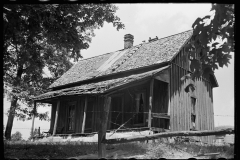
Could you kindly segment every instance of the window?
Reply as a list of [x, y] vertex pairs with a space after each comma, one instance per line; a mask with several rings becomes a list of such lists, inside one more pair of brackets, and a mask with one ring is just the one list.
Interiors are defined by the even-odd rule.
[[191, 129], [195, 130], [196, 128], [196, 123], [195, 125], [196, 121], [196, 107], [195, 109], [196, 105], [196, 98], [195, 97], [191, 97]]
[[135, 102], [136, 100], [136, 105], [135, 110], [136, 108], [135, 113], [136, 111], [134, 119], [134, 124], [143, 124], [144, 122], [144, 97], [145, 99], [144, 93], [138, 93], [137, 95], [136, 93]]
[[73, 131], [74, 129], [74, 121], [75, 117], [74, 119], [75, 111], [75, 104], [77, 103], [73, 102], [72, 103], [68, 103], [67, 112], [67, 130], [69, 131]]

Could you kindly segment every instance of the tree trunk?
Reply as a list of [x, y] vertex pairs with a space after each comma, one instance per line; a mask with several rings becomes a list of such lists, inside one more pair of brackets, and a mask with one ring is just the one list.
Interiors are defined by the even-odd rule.
[[11, 134], [14, 118], [15, 114], [15, 110], [17, 106], [17, 102], [18, 98], [17, 99], [14, 95], [14, 97], [12, 97], [11, 102], [10, 112], [9, 112], [7, 124], [5, 132], [5, 137], [7, 140], [11, 140]]
[[[15, 111], [17, 106], [18, 96], [17, 98], [14, 94], [11, 99], [11, 101], [10, 112], [9, 112], [7, 124], [5, 132], [5, 137], [7, 140], [11, 140], [11, 133], [14, 119], [15, 115]], [[22, 65], [21, 67], [20, 65], [17, 71], [17, 75], [15, 81], [15, 83], [13, 83], [13, 87], [14, 87], [16, 87], [20, 85], [21, 78], [23, 71]], [[13, 88], [12, 91], [14, 93], [16, 93], [15, 89]]]

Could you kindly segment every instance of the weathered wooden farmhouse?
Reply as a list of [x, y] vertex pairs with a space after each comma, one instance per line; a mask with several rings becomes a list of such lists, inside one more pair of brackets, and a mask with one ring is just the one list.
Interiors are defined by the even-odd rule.
[[[124, 48], [117, 51], [86, 59], [81, 60], [65, 73], [50, 86], [51, 91], [35, 97], [35, 102], [48, 103], [52, 104], [51, 120], [50, 131], [52, 132], [55, 126], [57, 134], [85, 133], [96, 132], [100, 129], [101, 116], [108, 115], [107, 126], [107, 130], [118, 129], [122, 124], [122, 128], [139, 128], [146, 127], [158, 132], [165, 131], [210, 130], [214, 130], [213, 95], [213, 88], [218, 86], [216, 79], [213, 75], [193, 80], [196, 87], [194, 91], [185, 89], [190, 82], [189, 80], [181, 81], [181, 77], [191, 72], [189, 66], [190, 60], [183, 60], [183, 55], [185, 55], [184, 46], [191, 40], [192, 30], [183, 32], [159, 39], [157, 37], [141, 44], [133, 46], [134, 37], [130, 34], [124, 35]], [[104, 110], [104, 100], [107, 96], [111, 98], [108, 114], [101, 114]], [[212, 136], [202, 138], [206, 141], [212, 142]]]

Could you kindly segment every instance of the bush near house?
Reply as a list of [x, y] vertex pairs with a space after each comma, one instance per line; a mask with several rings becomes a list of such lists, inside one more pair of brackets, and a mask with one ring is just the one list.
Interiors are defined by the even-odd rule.
[[22, 140], [22, 134], [18, 131], [15, 132], [17, 133], [12, 134], [11, 139], [13, 141], [18, 141]]

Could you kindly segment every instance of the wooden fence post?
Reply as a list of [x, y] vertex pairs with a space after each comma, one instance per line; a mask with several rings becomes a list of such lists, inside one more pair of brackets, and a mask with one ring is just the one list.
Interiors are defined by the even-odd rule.
[[33, 115], [32, 124], [31, 132], [31, 136], [32, 140], [33, 138], [34, 134], [33, 136], [34, 124], [35, 117], [36, 107], [36, 101], [34, 101]]
[[56, 113], [55, 117], [55, 121], [54, 126], [53, 135], [57, 134], [56, 133], [57, 124], [59, 111], [60, 104], [60, 100], [58, 100], [57, 105]]
[[87, 104], [88, 100], [86, 95], [85, 100], [84, 112], [83, 116], [82, 129], [82, 133], [84, 133], [85, 127], [86, 118]]
[[106, 139], [106, 133], [108, 117], [111, 103], [111, 97], [106, 97], [105, 96], [103, 109], [100, 116], [101, 120], [100, 121], [100, 126], [98, 134], [98, 158], [105, 158], [106, 156], [106, 148], [105, 144], [101, 143]]

